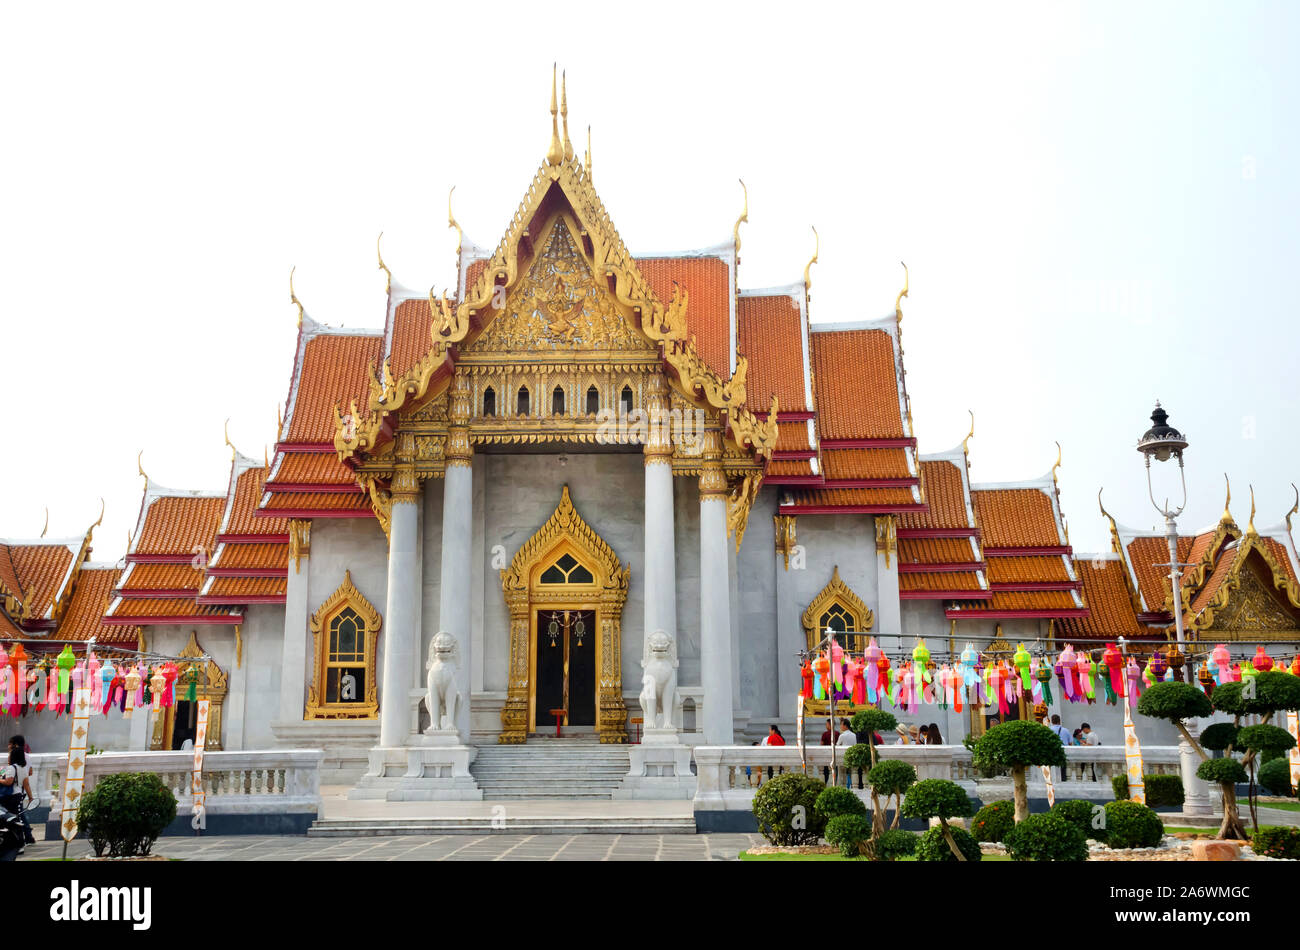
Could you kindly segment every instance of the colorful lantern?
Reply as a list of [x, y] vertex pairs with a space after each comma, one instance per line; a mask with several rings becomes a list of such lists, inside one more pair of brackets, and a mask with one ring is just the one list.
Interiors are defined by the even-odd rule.
[[1207, 661], [1203, 660], [1199, 671], [1197, 675], [1198, 682], [1201, 687], [1208, 697], [1212, 692], [1215, 684], [1215, 677], [1209, 670]]
[[1293, 675], [1300, 676], [1300, 653], [1298, 653], [1293, 660], [1289, 670]]
[[1166, 662], [1176, 681], [1182, 682], [1184, 677], [1183, 671], [1186, 663], [1186, 657], [1179, 649], [1176, 643], [1170, 642], [1166, 650]]
[[866, 704], [866, 684], [865, 680], [867, 664], [863, 657], [858, 657], [852, 665], [854, 676], [854, 683], [852, 691], [852, 701], [858, 705]]
[[1274, 665], [1274, 661], [1266, 654], [1264, 645], [1258, 645], [1252, 664], [1255, 669], [1260, 672], [1271, 671]]
[[1041, 687], [1042, 703], [1044, 707], [1052, 705], [1054, 701], [1050, 687], [1050, 683], [1053, 675], [1053, 668], [1049, 666], [1044, 656], [1040, 657], [1038, 667], [1036, 671], [1036, 677]]
[[867, 695], [870, 702], [878, 702], [877, 690], [881, 685], [881, 673], [887, 669], [887, 661], [875, 638], [871, 637], [864, 654]]
[[137, 703], [137, 692], [141, 686], [142, 678], [139, 664], [138, 663], [130, 669], [125, 678], [125, 686], [126, 694], [123, 714], [124, 718], [130, 718]]
[[164, 690], [166, 686], [166, 679], [162, 672], [161, 667], [155, 667], [149, 679], [151, 702], [152, 707], [155, 712], [162, 707], [163, 697]]
[[813, 672], [811, 662], [805, 659], [801, 669], [801, 676], [803, 685], [800, 694], [805, 698], [813, 698]]
[[66, 644], [58, 656], [56, 662], [59, 671], [58, 680], [58, 693], [63, 694], [67, 692], [70, 685], [71, 673], [77, 662], [70, 645]]
[[1231, 681], [1230, 664], [1230, 655], [1227, 646], [1221, 643], [1214, 647], [1211, 653], [1211, 669], [1216, 675], [1218, 684]]
[[1162, 681], [1168, 668], [1167, 658], [1156, 649], [1148, 660], [1147, 667], [1151, 674], [1154, 682]]
[[1022, 642], [1013, 656], [1013, 663], [1019, 674], [1022, 687], [1027, 690], [1032, 687], [1032, 658]]

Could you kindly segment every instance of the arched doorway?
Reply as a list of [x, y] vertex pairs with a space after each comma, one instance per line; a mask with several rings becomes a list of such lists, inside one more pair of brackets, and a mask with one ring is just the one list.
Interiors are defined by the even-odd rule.
[[559, 504], [547, 522], [522, 546], [502, 575], [503, 592], [511, 617], [508, 693], [502, 712], [501, 743], [522, 743], [530, 733], [547, 730], [550, 709], [566, 708], [570, 725], [594, 727], [602, 742], [626, 742], [626, 709], [622, 696], [621, 657], [621, 615], [627, 594], [631, 567], [623, 567], [616, 555], [575, 510], [566, 484]]
[[[151, 750], [170, 751], [180, 749], [187, 738], [193, 740], [195, 736], [197, 702], [189, 702], [179, 698], [185, 692], [179, 681], [176, 685], [177, 700], [169, 707], [164, 707], [156, 718], [150, 744]], [[209, 715], [205, 746], [208, 751], [220, 751], [222, 747], [222, 729], [223, 707], [227, 692], [227, 675], [210, 658], [200, 664], [200, 676], [196, 688], [197, 700], [209, 699]], [[196, 662], [206, 655], [196, 639], [196, 632], [192, 631], [188, 643], [178, 656]], [[180, 663], [182, 671], [188, 667], [189, 663]]]

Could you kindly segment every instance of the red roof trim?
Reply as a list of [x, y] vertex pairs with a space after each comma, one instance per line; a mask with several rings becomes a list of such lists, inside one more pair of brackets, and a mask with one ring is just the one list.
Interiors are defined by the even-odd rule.
[[898, 539], [947, 538], [979, 538], [981, 532], [977, 529], [963, 528], [898, 528], [897, 533]]
[[902, 488], [919, 487], [919, 480], [915, 478], [873, 478], [869, 479], [828, 479], [823, 483], [827, 489], [847, 488]]
[[823, 477], [816, 475], [794, 475], [778, 476], [765, 476], [764, 483], [771, 485], [787, 485], [820, 487], [824, 485]]
[[1069, 546], [1044, 546], [1040, 547], [985, 548], [985, 557], [1047, 556], [1052, 555], [1071, 556], [1073, 549]]
[[818, 453], [814, 450], [788, 450], [786, 451], [775, 451], [772, 455], [772, 460], [777, 461], [806, 460], [816, 458]]
[[285, 569], [267, 568], [209, 568], [206, 574], [211, 577], [276, 578], [287, 577], [287, 565]]
[[1144, 612], [1137, 615], [1138, 620], [1143, 623], [1154, 624], [1171, 624], [1174, 622], [1172, 614], [1164, 612]]
[[[816, 411], [804, 410], [794, 410], [788, 411], [778, 409], [777, 418], [777, 422], [794, 422], [811, 420], [816, 418]], [[770, 416], [770, 412], [766, 411], [755, 411], [754, 415], [765, 421]]]
[[912, 505], [859, 505], [837, 506], [813, 505], [781, 505], [777, 511], [781, 514], [803, 515], [822, 514], [851, 514], [855, 513], [870, 514], [881, 514], [912, 511], [925, 511], [928, 507], [924, 504], [914, 504]]
[[373, 510], [346, 510], [342, 511], [329, 509], [308, 509], [282, 509], [270, 510], [260, 509], [254, 512], [254, 516], [280, 518], [304, 519], [349, 518], [374, 518]]
[[243, 624], [244, 616], [238, 613], [221, 615], [181, 616], [142, 616], [136, 617], [120, 616], [102, 618], [101, 624], [108, 626], [154, 626], [170, 624], [217, 625], [230, 625]]
[[900, 600], [990, 600], [992, 596], [991, 592], [985, 591], [939, 591], [920, 590], [916, 591], [899, 591]]
[[822, 439], [820, 443], [823, 449], [854, 448], [915, 448], [917, 443], [915, 438], [904, 437], [900, 438], [874, 438], [852, 439]]
[[144, 554], [142, 555], [128, 555], [126, 559], [128, 563], [151, 564], [192, 564], [195, 554]]
[[113, 594], [125, 600], [176, 599], [188, 599], [194, 597], [197, 591], [196, 587], [186, 589], [115, 589]]
[[1003, 582], [991, 583], [991, 589], [1004, 592], [1025, 591], [1061, 591], [1082, 590], [1082, 582], [1053, 581], [1055, 582]]
[[271, 543], [288, 543], [290, 539], [289, 534], [262, 535], [240, 534], [227, 534], [225, 535], [218, 535], [216, 539], [218, 543], [232, 544]]
[[282, 453], [286, 452], [316, 454], [328, 454], [336, 451], [335, 446], [331, 443], [289, 442], [277, 442], [275, 448], [277, 452]]
[[[945, 618], [950, 619], [1018, 619], [1086, 618], [1090, 616], [1089, 609], [1054, 610], [965, 610], [950, 608], [945, 611]], [[962, 596], [956, 599], [971, 600], [976, 598]], [[1064, 639], [1059, 634], [1057, 639]]]
[[242, 597], [201, 597], [196, 600], [197, 604], [212, 605], [237, 605], [260, 604], [286, 604], [286, 597], [282, 595], [247, 595]]
[[931, 564], [923, 563], [906, 563], [900, 562], [898, 566], [899, 573], [961, 572], [968, 572], [982, 571], [987, 568], [983, 562], [955, 562]]
[[333, 483], [299, 483], [275, 481], [277, 482], [267, 482], [264, 487], [267, 492], [282, 494], [303, 493], [348, 493], [361, 494], [365, 492], [362, 486]]

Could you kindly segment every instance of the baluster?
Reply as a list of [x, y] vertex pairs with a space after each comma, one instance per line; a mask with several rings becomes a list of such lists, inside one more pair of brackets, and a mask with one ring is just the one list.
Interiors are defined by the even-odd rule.
[[288, 769], [282, 768], [277, 771], [278, 779], [277, 790], [280, 795], [284, 795], [286, 792], [287, 770]]

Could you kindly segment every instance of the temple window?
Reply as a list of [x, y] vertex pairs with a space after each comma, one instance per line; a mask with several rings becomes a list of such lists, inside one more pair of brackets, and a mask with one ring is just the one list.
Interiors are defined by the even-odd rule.
[[565, 414], [565, 398], [563, 388], [557, 385], [553, 391], [552, 400], [552, 415], [561, 416]]
[[578, 562], [570, 553], [565, 553], [544, 571], [539, 580], [541, 584], [594, 584], [594, 578], [592, 572]]
[[872, 612], [850, 587], [842, 581], [835, 566], [831, 580], [812, 601], [804, 612], [802, 618], [809, 650], [814, 649], [829, 629], [837, 634], [836, 638], [843, 647], [855, 652], [860, 652], [865, 649], [874, 620]]
[[630, 386], [625, 385], [620, 394], [620, 404], [621, 412], [624, 416], [630, 414], [633, 408], [633, 394]]
[[309, 624], [314, 636], [314, 675], [309, 687], [305, 718], [374, 718], [377, 712], [376, 644], [381, 620], [378, 612], [351, 582], [350, 572], [345, 572], [344, 581], [313, 615]]
[[496, 414], [496, 395], [493, 387], [489, 387], [484, 391], [483, 402], [483, 416], [488, 417], [494, 417]]
[[526, 417], [529, 413], [529, 390], [525, 387], [521, 387], [517, 396], [517, 415]]
[[589, 414], [597, 414], [599, 411], [599, 393], [595, 385], [591, 385], [586, 392], [586, 412]]

